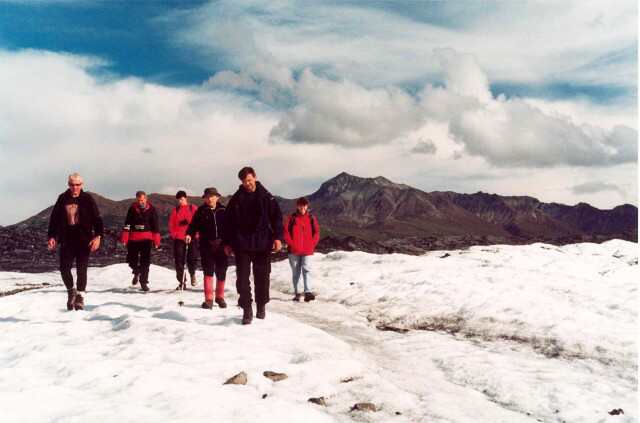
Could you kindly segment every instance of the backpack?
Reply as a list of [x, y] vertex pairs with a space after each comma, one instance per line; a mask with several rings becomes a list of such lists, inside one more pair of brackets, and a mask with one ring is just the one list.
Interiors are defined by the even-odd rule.
[[[293, 229], [295, 225], [296, 220], [297, 212], [296, 213], [292, 213], [290, 216], [288, 228], [289, 233], [292, 238], [293, 238], [294, 234]], [[314, 217], [310, 212], [306, 213], [309, 215], [311, 225], [312, 237], [315, 236], [316, 230], [316, 225], [314, 225]]]

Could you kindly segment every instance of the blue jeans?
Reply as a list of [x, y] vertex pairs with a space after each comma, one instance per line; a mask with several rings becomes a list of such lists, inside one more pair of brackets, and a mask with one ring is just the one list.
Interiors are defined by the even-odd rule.
[[310, 262], [311, 256], [302, 256], [291, 254], [288, 255], [290, 265], [292, 270], [292, 280], [295, 294], [298, 294], [298, 282], [302, 273], [304, 285], [304, 292], [306, 293], [312, 290], [310, 276], [311, 271], [310, 266]]

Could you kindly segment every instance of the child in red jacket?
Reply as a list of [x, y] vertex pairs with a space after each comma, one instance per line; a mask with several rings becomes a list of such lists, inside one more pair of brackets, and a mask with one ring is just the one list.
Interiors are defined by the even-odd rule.
[[309, 202], [306, 198], [302, 197], [296, 201], [296, 212], [287, 217], [284, 227], [284, 239], [288, 246], [289, 257], [289, 261], [292, 271], [292, 279], [294, 290], [294, 301], [300, 301], [302, 296], [298, 290], [298, 282], [302, 274], [304, 286], [304, 301], [307, 302], [314, 300], [315, 296], [311, 289], [311, 276], [310, 259], [320, 238], [320, 228], [316, 217], [309, 212]]

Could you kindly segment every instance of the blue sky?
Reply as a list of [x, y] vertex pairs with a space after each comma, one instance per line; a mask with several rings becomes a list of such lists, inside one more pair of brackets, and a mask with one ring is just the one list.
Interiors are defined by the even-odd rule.
[[171, 34], [176, 30], [175, 25], [164, 24], [160, 21], [165, 14], [189, 10], [205, 3], [193, 1], [160, 1], [146, 2], [103, 1], [99, 2], [51, 2], [0, 3], [0, 42], [5, 49], [17, 50], [28, 48], [96, 56], [108, 61], [110, 71], [123, 76], [130, 75], [172, 85], [198, 84], [210, 77], [211, 69], [193, 60], [189, 52], [171, 43]]
[[311, 193], [323, 181], [343, 170], [363, 176], [383, 175], [425, 190], [485, 191], [516, 195], [533, 195], [544, 201], [571, 203], [586, 201], [603, 208], [637, 200], [637, 5], [630, 0], [609, 6], [599, 2], [429, 2], [161, 1], [0, 1], [0, 94], [5, 100], [0, 107], [0, 165], [4, 170], [0, 192], [22, 204], [0, 219], [0, 224], [12, 223], [45, 207], [68, 173], [79, 170], [88, 177], [87, 187], [117, 199], [130, 196], [138, 188], [164, 193], [183, 187], [196, 192], [208, 184], [233, 191], [235, 168], [248, 163], [257, 165], [260, 175], [276, 193], [291, 196]]

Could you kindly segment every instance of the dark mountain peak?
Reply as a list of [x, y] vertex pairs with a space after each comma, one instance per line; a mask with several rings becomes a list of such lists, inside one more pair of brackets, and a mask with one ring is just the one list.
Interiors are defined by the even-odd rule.
[[323, 183], [317, 192], [311, 195], [313, 196], [324, 195], [337, 195], [349, 191], [361, 191], [371, 189], [379, 189], [379, 187], [401, 189], [409, 189], [410, 187], [404, 184], [397, 184], [382, 176], [380, 176], [369, 178], [352, 175], [346, 172], [341, 172], [341, 173]]
[[621, 205], [620, 205], [613, 208], [612, 210], [619, 211], [636, 211], [637, 214], [637, 207], [631, 204], [626, 203]]

